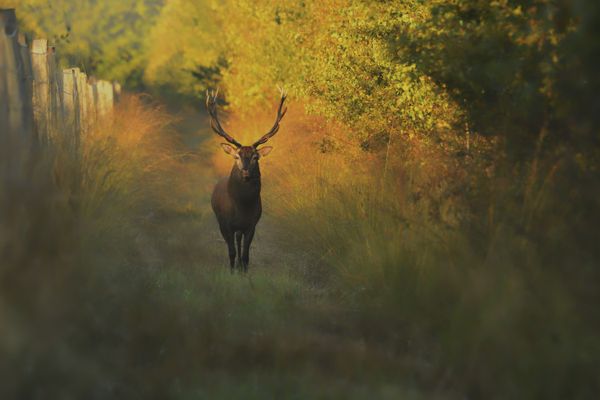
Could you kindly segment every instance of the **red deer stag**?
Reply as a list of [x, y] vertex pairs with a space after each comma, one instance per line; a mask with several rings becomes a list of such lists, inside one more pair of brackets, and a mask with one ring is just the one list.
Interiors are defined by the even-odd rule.
[[243, 271], [247, 272], [249, 261], [249, 250], [255, 232], [255, 228], [261, 216], [262, 210], [260, 193], [261, 189], [261, 177], [259, 165], [259, 159], [268, 155], [272, 151], [272, 146], [258, 147], [266, 142], [278, 132], [280, 122], [288, 109], [283, 107], [287, 95], [282, 91], [275, 122], [271, 130], [250, 146], [243, 146], [225, 131], [219, 121], [217, 113], [217, 98], [218, 92], [207, 93], [206, 105], [210, 116], [210, 124], [215, 133], [224, 138], [229, 143], [222, 143], [221, 146], [225, 152], [233, 157], [235, 161], [229, 177], [219, 181], [213, 191], [211, 201], [212, 208], [218, 221], [221, 233], [227, 244], [231, 269], [233, 273], [236, 261], [236, 243], [238, 264]]

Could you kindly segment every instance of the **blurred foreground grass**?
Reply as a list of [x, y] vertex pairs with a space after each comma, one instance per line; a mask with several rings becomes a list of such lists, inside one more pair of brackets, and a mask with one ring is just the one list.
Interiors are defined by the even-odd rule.
[[325, 282], [317, 281], [311, 272], [311, 260], [299, 249], [286, 248], [286, 237], [273, 226], [273, 217], [265, 216], [255, 245], [252, 272], [246, 276], [230, 275], [224, 263], [224, 249], [207, 202], [214, 178], [207, 150], [191, 152], [173, 140], [172, 121], [162, 108], [147, 104], [138, 97], [125, 98], [113, 124], [99, 127], [84, 139], [80, 159], [68, 143], [58, 143], [53, 150], [21, 156], [28, 167], [26, 180], [14, 183], [5, 173], [2, 185], [2, 230], [0, 318], [0, 393], [3, 398], [271, 398], [340, 397], [359, 398], [375, 394], [385, 397], [411, 392], [407, 385], [415, 374], [397, 382], [399, 368], [421, 360], [408, 361], [397, 357], [376, 340], [365, 340], [362, 317]]
[[[258, 228], [249, 275], [231, 275], [226, 267], [225, 249], [208, 205], [214, 179], [212, 145], [201, 132], [192, 151], [175, 140], [174, 122], [163, 109], [133, 97], [124, 101], [113, 125], [100, 127], [84, 141], [82, 163], [77, 162], [68, 146], [29, 164], [27, 182], [14, 182], [4, 173], [1, 194], [2, 229], [0, 281], [0, 391], [2, 398], [124, 398], [390, 398], [592, 398], [597, 389], [598, 351], [594, 254], [580, 254], [577, 274], [565, 269], [564, 257], [571, 253], [560, 249], [561, 232], [539, 239], [540, 229], [523, 230], [522, 221], [531, 221], [527, 207], [503, 202], [494, 218], [459, 217], [465, 196], [447, 197], [447, 186], [469, 187], [467, 179], [446, 174], [443, 160], [427, 154], [410, 155], [402, 165], [390, 165], [388, 177], [381, 179], [379, 160], [364, 155], [319, 151], [317, 131], [293, 110], [273, 156], [264, 160], [265, 215]], [[556, 194], [544, 194], [548, 208], [552, 210]], [[411, 169], [410, 160], [429, 160]], [[421, 151], [416, 142], [410, 151]]]

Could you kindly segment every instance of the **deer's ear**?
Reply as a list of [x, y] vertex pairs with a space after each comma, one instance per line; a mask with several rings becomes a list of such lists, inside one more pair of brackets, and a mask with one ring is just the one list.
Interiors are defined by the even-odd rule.
[[271, 146], [266, 146], [259, 149], [257, 149], [257, 151], [261, 158], [266, 156], [272, 151], [273, 147]]
[[226, 153], [230, 155], [235, 156], [237, 152], [235, 148], [232, 146], [226, 143], [221, 143], [221, 146]]

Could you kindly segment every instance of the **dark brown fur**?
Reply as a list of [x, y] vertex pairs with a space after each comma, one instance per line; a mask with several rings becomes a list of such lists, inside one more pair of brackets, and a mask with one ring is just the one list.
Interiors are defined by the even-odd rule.
[[242, 269], [247, 272], [249, 261], [249, 250], [255, 231], [256, 226], [262, 214], [262, 209], [260, 193], [261, 189], [261, 180], [259, 164], [259, 158], [268, 155], [273, 147], [263, 145], [278, 132], [280, 122], [287, 110], [283, 108], [287, 96], [282, 89], [280, 101], [275, 122], [272, 128], [251, 146], [243, 146], [224, 130], [218, 118], [217, 109], [217, 98], [218, 92], [207, 93], [206, 105], [210, 116], [210, 124], [213, 131], [228, 142], [221, 145], [224, 151], [236, 160], [229, 177], [218, 182], [213, 192], [211, 202], [212, 208], [217, 218], [221, 232], [227, 244], [231, 270], [235, 269], [236, 259]]
[[[255, 228], [262, 214], [262, 209], [260, 193], [261, 189], [260, 169], [258, 163], [258, 153], [253, 147], [241, 147], [238, 152], [239, 160], [234, 164], [230, 176], [219, 181], [213, 191], [211, 202], [212, 208], [217, 218], [222, 235], [227, 243], [231, 270], [235, 268], [236, 256], [241, 268], [246, 272], [248, 268], [249, 258], [249, 248], [254, 236]], [[237, 252], [234, 242], [234, 238], [237, 245]], [[241, 163], [242, 169], [238, 168]]]

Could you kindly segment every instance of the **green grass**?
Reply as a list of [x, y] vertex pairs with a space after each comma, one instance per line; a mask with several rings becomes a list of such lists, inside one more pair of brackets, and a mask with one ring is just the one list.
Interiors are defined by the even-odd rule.
[[[154, 164], [157, 152], [177, 155], [183, 148], [164, 148], [164, 141], [153, 136], [164, 134], [164, 120], [156, 109], [151, 119], [136, 103], [128, 105], [122, 118], [91, 141], [80, 166], [69, 147], [59, 147], [46, 161], [52, 168], [34, 168], [29, 183], [40, 191], [24, 192], [19, 201], [24, 212], [13, 220], [4, 220], [2, 227], [6, 230], [21, 226], [21, 233], [11, 242], [3, 242], [0, 350], [1, 393], [3, 398], [307, 398], [371, 397], [390, 398], [400, 394], [415, 397], [417, 374], [410, 370], [420, 361], [391, 354], [377, 336], [367, 337], [370, 327], [352, 302], [315, 267], [320, 262], [311, 252], [301, 248], [285, 249], [288, 238], [268, 211], [258, 227], [249, 275], [229, 273], [225, 248], [208, 202], [214, 176], [209, 161], [201, 152], [187, 155], [181, 163], [167, 157], [165, 167]], [[9, 212], [17, 203], [7, 195], [3, 210]], [[6, 257], [14, 243], [20, 246], [15, 258]], [[2, 195], [11, 194], [12, 188], [4, 184]]]
[[[446, 178], [436, 182], [448, 167], [439, 162], [423, 174], [423, 165], [411, 165], [411, 160], [399, 160], [382, 187], [380, 176], [365, 159], [360, 162], [372, 175], [363, 174], [354, 161], [342, 162], [337, 155], [303, 151], [286, 157], [285, 164], [305, 163], [302, 171], [284, 170], [267, 196], [270, 201], [276, 201], [278, 220], [297, 248], [311, 249], [328, 273], [331, 288], [345, 304], [350, 304], [369, 329], [363, 331], [358, 324], [349, 328], [358, 335], [371, 338], [370, 346], [377, 342], [396, 355], [424, 362], [409, 369], [418, 376], [419, 390], [436, 387], [449, 396], [457, 392], [475, 398], [591, 398], [599, 388], [595, 376], [600, 370], [600, 343], [596, 336], [599, 320], [591, 306], [597, 302], [597, 268], [590, 268], [598, 254], [587, 243], [590, 226], [574, 219], [580, 212], [595, 215], [592, 209], [582, 209], [563, 197], [572, 184], [568, 174], [543, 185], [534, 177], [534, 189], [521, 183], [518, 174], [508, 186], [505, 181], [511, 171], [503, 171], [490, 178], [483, 178], [477, 169], [464, 171], [470, 176], [458, 182]], [[529, 191], [525, 196], [538, 199], [535, 206], [519, 193]], [[454, 185], [462, 191], [462, 196], [452, 196]]]
[[[3, 398], [140, 398], [209, 399], [248, 398], [330, 399], [591, 398], [596, 390], [599, 353], [595, 307], [597, 297], [594, 268], [569, 269], [564, 248], [578, 243], [534, 224], [524, 231], [521, 215], [532, 215], [526, 207], [504, 202], [490, 213], [476, 214], [477, 201], [464, 221], [447, 215], [466, 211], [455, 199], [445, 199], [443, 189], [425, 195], [418, 183], [402, 181], [398, 172], [390, 169], [390, 188], [383, 194], [378, 174], [362, 174], [319, 152], [303, 170], [288, 171], [275, 161], [264, 166], [265, 214], [258, 226], [248, 275], [229, 272], [226, 249], [209, 206], [210, 190], [215, 179], [205, 142], [206, 132], [199, 133], [200, 150], [163, 146], [164, 124], [159, 112], [153, 122], [141, 114], [142, 123], [132, 117], [119, 120], [128, 135], [84, 159], [88, 181], [77, 190], [60, 185], [48, 171], [67, 177], [77, 176], [67, 153], [31, 170], [31, 189], [19, 192], [4, 182], [0, 193], [4, 215], [17, 209], [17, 217], [2, 220], [2, 237], [0, 316], [0, 393]], [[542, 222], [560, 201], [557, 194], [540, 193], [548, 209], [537, 210], [529, 220]], [[164, 164], [155, 164], [156, 153], [169, 152]], [[583, 265], [594, 256], [582, 253], [575, 259]]]

